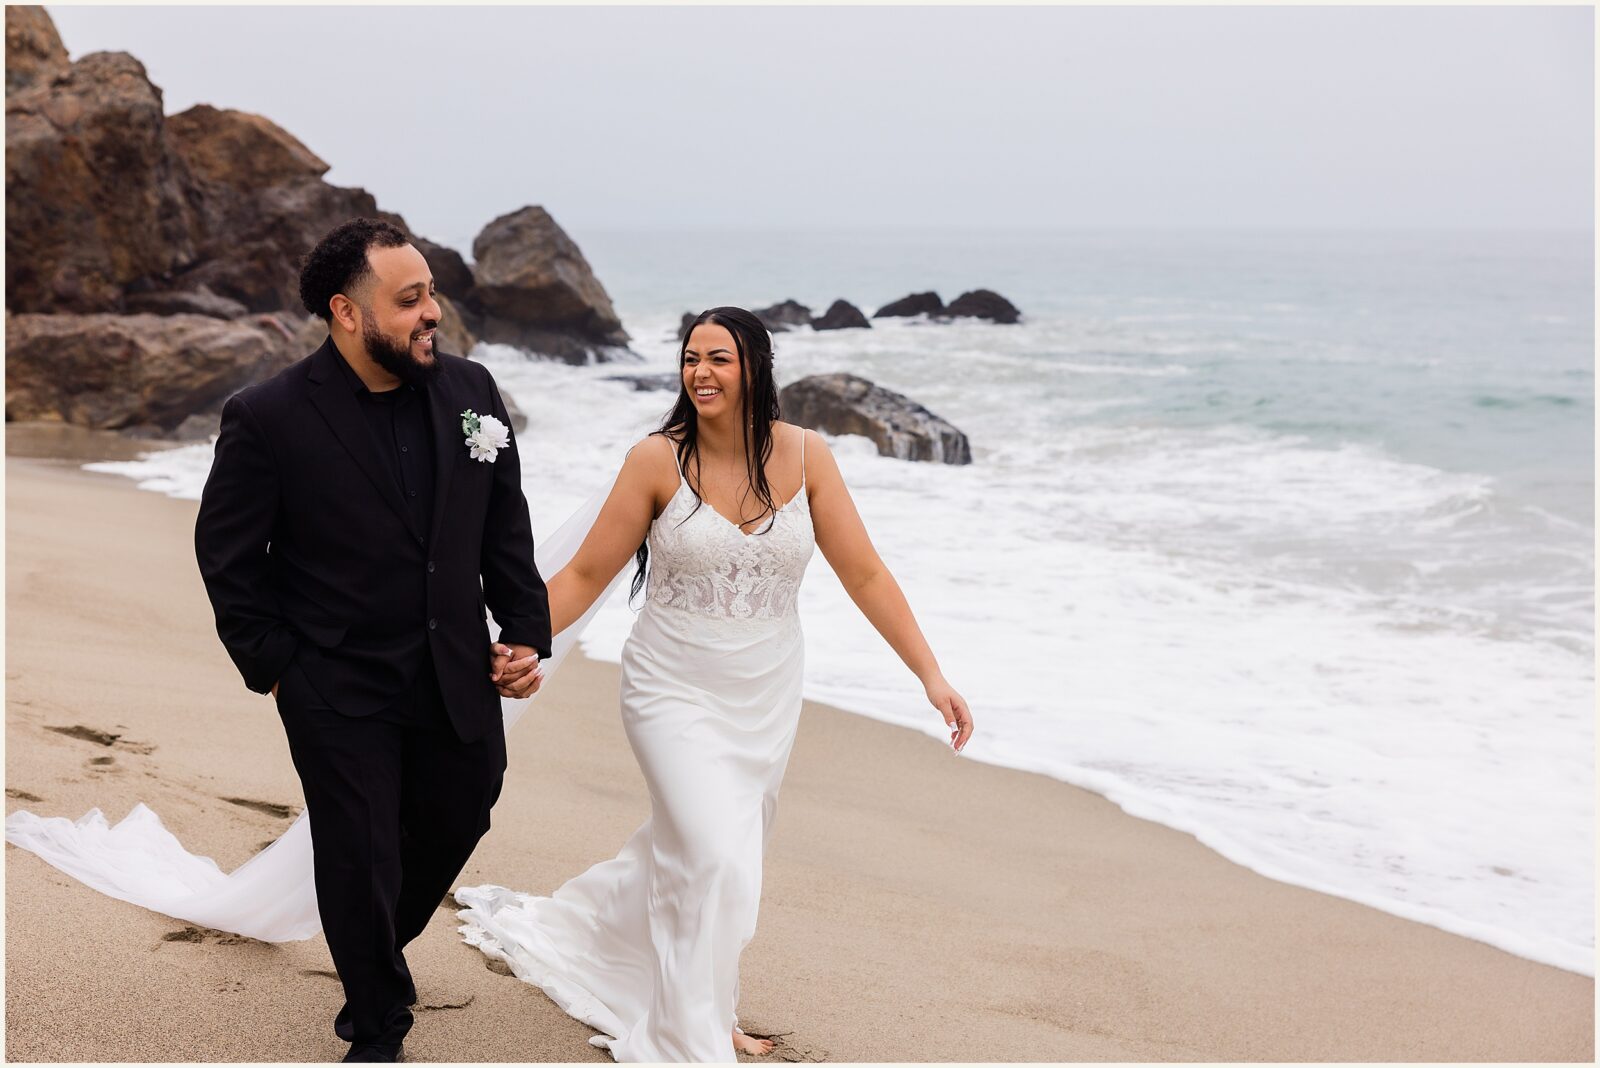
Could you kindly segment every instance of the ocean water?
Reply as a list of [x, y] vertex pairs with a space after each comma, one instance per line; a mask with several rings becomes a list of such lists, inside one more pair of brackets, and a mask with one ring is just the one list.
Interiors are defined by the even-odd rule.
[[[1043, 773], [1102, 793], [1131, 813], [1179, 828], [1252, 870], [1480, 939], [1526, 957], [1594, 975], [1594, 265], [1588, 233], [880, 232], [871, 233], [574, 233], [632, 333], [640, 365], [574, 368], [483, 345], [475, 352], [530, 417], [521, 445], [536, 534], [550, 529], [611, 477], [630, 444], [658, 423], [672, 399], [607, 380], [618, 372], [671, 370], [678, 316], [717, 303], [754, 307], [793, 297], [820, 311], [841, 296], [867, 311], [912, 291], [996, 288], [1025, 312], [1021, 325], [880, 320], [869, 330], [777, 335], [778, 379], [847, 370], [914, 397], [970, 435], [975, 463], [959, 468], [882, 459], [862, 438], [830, 442], [878, 550], [902, 584], [948, 676], [969, 700], [979, 725], [969, 758]], [[802, 590], [810, 697], [939, 737], [944, 729], [914, 679], [853, 607], [819, 553]], [[211, 449], [201, 445], [107, 466], [161, 492], [198, 497]], [[584, 636], [589, 655], [616, 660], [632, 618], [622, 590]]]

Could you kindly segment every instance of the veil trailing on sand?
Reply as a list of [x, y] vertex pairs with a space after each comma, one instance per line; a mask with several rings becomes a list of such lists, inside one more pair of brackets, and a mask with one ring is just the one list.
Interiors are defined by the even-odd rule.
[[[75, 822], [63, 817], [42, 818], [23, 810], [6, 818], [5, 841], [32, 852], [60, 870], [102, 893], [184, 921], [269, 942], [301, 940], [315, 936], [321, 929], [313, 881], [312, 850], [308, 818], [304, 809], [284, 834], [230, 874], [224, 874], [211, 858], [189, 854], [150, 808], [139, 802], [122, 821], [111, 827], [97, 807]], [[552, 576], [577, 554], [611, 489], [610, 483], [593, 496], [536, 548], [536, 562], [542, 576]], [[583, 630], [626, 572], [623, 568], [580, 620], [554, 637], [551, 658], [544, 666], [547, 676], [561, 664]], [[526, 700], [502, 699], [505, 728], [509, 731], [534, 697]]]

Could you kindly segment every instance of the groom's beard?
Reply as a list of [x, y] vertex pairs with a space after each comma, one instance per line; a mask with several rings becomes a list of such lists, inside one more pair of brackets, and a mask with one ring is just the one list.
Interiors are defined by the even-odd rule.
[[[426, 386], [437, 377], [441, 369], [437, 354], [437, 335], [435, 339], [432, 360], [426, 364], [419, 362], [413, 354], [409, 336], [404, 346], [397, 345], [386, 336], [378, 331], [370, 318], [364, 317], [363, 330], [363, 340], [368, 353], [378, 365], [405, 383], [420, 387]], [[437, 321], [427, 320], [422, 329], [432, 329], [437, 326]]]

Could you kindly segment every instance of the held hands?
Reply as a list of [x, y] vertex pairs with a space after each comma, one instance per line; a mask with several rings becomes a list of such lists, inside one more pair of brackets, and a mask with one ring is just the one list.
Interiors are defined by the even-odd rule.
[[544, 678], [544, 672], [536, 651], [529, 646], [519, 645], [508, 645], [496, 642], [491, 645], [490, 678], [500, 696], [521, 699], [529, 698], [538, 691]]
[[951, 731], [951, 745], [956, 752], [961, 752], [974, 732], [974, 722], [965, 700], [940, 676], [926, 685], [925, 690], [928, 700], [940, 712]]

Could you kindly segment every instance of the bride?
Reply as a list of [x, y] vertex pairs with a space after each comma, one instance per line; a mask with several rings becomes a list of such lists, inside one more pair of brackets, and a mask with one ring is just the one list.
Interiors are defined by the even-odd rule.
[[[739, 955], [755, 931], [765, 847], [801, 710], [803, 650], [795, 597], [815, 543], [856, 604], [923, 684], [959, 752], [974, 731], [967, 705], [945, 679], [897, 583], [875, 552], [831, 454], [818, 435], [779, 420], [770, 337], [758, 318], [742, 309], [721, 306], [698, 315], [682, 342], [680, 397], [661, 428], [632, 448], [596, 521], [572, 560], [548, 582], [553, 630], [560, 633], [589, 610], [633, 554], [639, 561], [632, 594], [648, 582], [645, 602], [622, 652], [621, 710], [625, 732], [650, 790], [651, 815], [616, 855], [541, 898], [489, 885], [458, 890], [464, 938], [541, 988], [569, 1014], [604, 1033], [591, 1039], [621, 1061], [728, 1061], [738, 1052], [766, 1054], [773, 1044], [746, 1036], [736, 1027]], [[504, 696], [525, 697], [541, 674], [531, 661], [494, 660], [496, 682]]]

